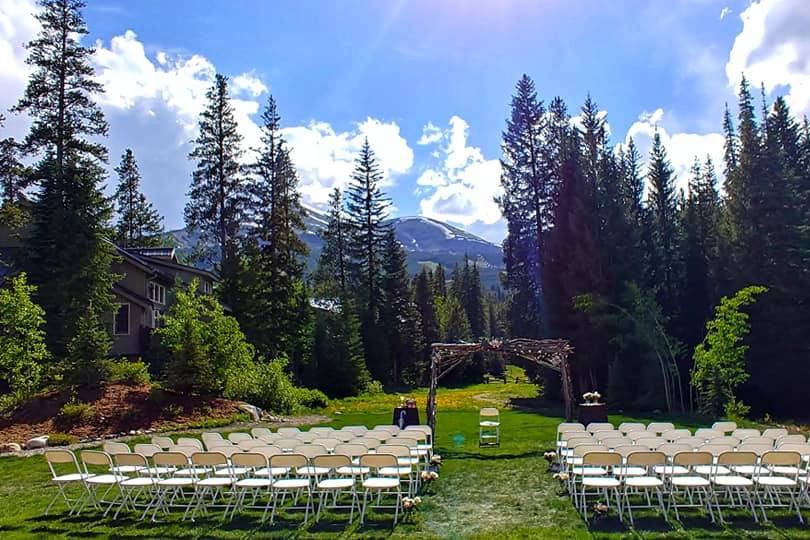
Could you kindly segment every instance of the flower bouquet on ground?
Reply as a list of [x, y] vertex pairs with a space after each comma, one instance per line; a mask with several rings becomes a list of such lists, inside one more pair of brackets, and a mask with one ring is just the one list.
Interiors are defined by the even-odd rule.
[[439, 476], [438, 472], [435, 470], [425, 470], [421, 472], [420, 477], [421, 482], [424, 492], [426, 493], [431, 491], [431, 487], [434, 482], [438, 480]]
[[567, 483], [569, 479], [568, 473], [564, 472], [558, 472], [553, 474], [553, 478], [558, 481], [558, 485], [560, 489], [557, 490], [558, 495], [566, 495], [568, 488]]
[[544, 459], [548, 462], [549, 466], [549, 472], [556, 473], [560, 471], [560, 464], [556, 462], [557, 455], [555, 451], [549, 450], [550, 451], [545, 451], [543, 455]]
[[412, 498], [408, 497], [403, 498], [402, 503], [404, 514], [403, 520], [412, 521], [415, 516], [422, 501], [420, 496], [416, 496]]

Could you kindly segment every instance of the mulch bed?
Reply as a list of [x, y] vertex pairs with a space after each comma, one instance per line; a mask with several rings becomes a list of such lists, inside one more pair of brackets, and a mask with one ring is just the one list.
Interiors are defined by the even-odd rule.
[[60, 432], [70, 434], [80, 439], [97, 438], [137, 430], [160, 430], [168, 427], [190, 423], [210, 418], [227, 418], [239, 413], [237, 402], [225, 399], [183, 394], [165, 390], [150, 391], [150, 385], [127, 386], [123, 385], [109, 385], [99, 389], [80, 391], [76, 400], [92, 404], [92, 414], [75, 422], [68, 422], [59, 416], [61, 407], [71, 399], [68, 394], [55, 391], [41, 395], [27, 402], [15, 410], [0, 417], [0, 443], [9, 442], [23, 443], [32, 437]]

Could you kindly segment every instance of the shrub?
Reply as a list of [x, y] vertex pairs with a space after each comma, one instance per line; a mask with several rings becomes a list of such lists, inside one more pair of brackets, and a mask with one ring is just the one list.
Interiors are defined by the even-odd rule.
[[369, 395], [378, 395], [384, 393], [384, 389], [383, 385], [380, 381], [376, 380], [372, 380], [365, 386], [365, 393]]
[[83, 402], [69, 402], [64, 404], [59, 413], [59, 419], [65, 423], [72, 424], [82, 421], [88, 421], [92, 419], [95, 412], [91, 404]]
[[150, 404], [157, 407], [161, 406], [166, 400], [166, 392], [161, 388], [157, 386], [153, 386], [149, 391], [147, 396], [146, 401]]
[[179, 416], [183, 414], [184, 410], [183, 406], [175, 403], [176, 404], [170, 404], [165, 407], [166, 414], [170, 417], [175, 417]]
[[45, 322], [43, 309], [30, 299], [37, 287], [27, 284], [26, 274], [22, 273], [10, 279], [10, 286], [0, 290], [0, 379], [8, 384], [11, 396], [4, 399], [4, 408], [12, 407], [21, 400], [31, 396], [40, 389], [42, 370], [42, 364], [51, 358], [45, 344], [45, 334], [42, 328]]
[[48, 446], [67, 446], [73, 444], [77, 442], [77, 437], [66, 433], [57, 432], [49, 435], [47, 443]]
[[321, 409], [327, 407], [329, 404], [329, 398], [321, 391], [316, 389], [300, 388], [296, 388], [295, 393], [296, 398], [300, 407], [311, 409]]
[[109, 373], [109, 365], [108, 354], [112, 345], [112, 339], [100, 320], [97, 310], [90, 303], [84, 314], [78, 321], [75, 334], [68, 344], [64, 376], [64, 380], [68, 385], [84, 387], [97, 387], [107, 380]]
[[142, 360], [134, 361], [130, 361], [125, 358], [110, 361], [109, 366], [109, 382], [134, 386], [137, 385], [149, 384], [151, 380], [147, 366]]
[[285, 370], [287, 359], [283, 357], [269, 362], [260, 362], [248, 361], [231, 367], [226, 376], [225, 397], [247, 401], [261, 408], [284, 414], [290, 414], [298, 405], [296, 389]]

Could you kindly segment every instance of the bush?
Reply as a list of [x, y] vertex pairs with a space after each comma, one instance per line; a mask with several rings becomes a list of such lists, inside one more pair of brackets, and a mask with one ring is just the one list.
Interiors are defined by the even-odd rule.
[[49, 435], [47, 443], [48, 446], [67, 446], [73, 444], [77, 442], [77, 437], [66, 433], [57, 432]]
[[231, 367], [227, 374], [224, 395], [230, 399], [243, 400], [257, 406], [277, 413], [288, 414], [292, 412], [298, 404], [296, 389], [285, 370], [287, 363], [287, 359], [283, 357], [269, 362], [260, 362], [248, 361]]
[[378, 395], [384, 393], [384, 388], [381, 382], [377, 380], [372, 380], [366, 385], [364, 393], [371, 395]]
[[95, 413], [92, 405], [84, 402], [68, 402], [60, 409], [59, 418], [63, 423], [73, 424], [82, 421], [88, 421], [92, 419]]
[[109, 373], [109, 365], [108, 354], [113, 343], [110, 335], [104, 327], [97, 312], [92, 305], [89, 305], [84, 314], [78, 321], [75, 333], [67, 345], [67, 355], [64, 376], [64, 381], [71, 386], [90, 387], [98, 387], [108, 379]]
[[130, 361], [125, 358], [117, 360], [111, 360], [109, 366], [109, 382], [133, 386], [138, 385], [148, 384], [152, 381], [148, 371], [148, 367], [142, 360], [134, 361]]
[[299, 406], [308, 409], [319, 409], [326, 408], [329, 404], [329, 398], [321, 391], [316, 389], [300, 388], [296, 388], [295, 393]]
[[183, 414], [184, 410], [183, 406], [179, 404], [171, 404], [167, 406], [166, 405], [165, 409], [167, 416], [174, 418]]
[[158, 386], [153, 386], [149, 391], [146, 400], [149, 404], [156, 407], [160, 407], [166, 400], [166, 393], [163, 389]]

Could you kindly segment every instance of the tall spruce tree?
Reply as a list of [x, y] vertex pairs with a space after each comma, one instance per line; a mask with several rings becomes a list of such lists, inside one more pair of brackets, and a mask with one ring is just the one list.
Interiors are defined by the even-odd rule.
[[503, 194], [498, 200], [502, 213], [507, 221], [507, 237], [503, 243], [506, 272], [505, 286], [510, 293], [510, 326], [513, 334], [528, 337], [539, 337], [547, 331], [542, 280], [542, 269], [545, 234], [550, 225], [552, 216], [553, 178], [549, 167], [543, 158], [543, 149], [545, 134], [545, 111], [542, 102], [538, 100], [534, 83], [527, 75], [523, 75], [516, 85], [515, 94], [512, 98], [510, 118], [502, 135], [501, 182]]
[[119, 178], [119, 182], [113, 197], [117, 206], [118, 220], [116, 224], [116, 240], [122, 247], [152, 247], [161, 245], [163, 229], [161, 216], [140, 190], [141, 177], [132, 149], [126, 149], [119, 165], [115, 170]]
[[391, 375], [385, 379], [397, 386], [404, 382], [408, 384], [418, 384], [423, 378], [425, 367], [421, 355], [424, 345], [418, 308], [414, 302], [407, 270], [406, 256], [403, 248], [395, 236], [393, 229], [388, 229], [385, 241], [383, 263], [384, 274], [383, 279], [383, 301], [381, 305], [380, 326], [385, 336], [385, 346], [387, 350], [387, 371]]
[[330, 195], [326, 226], [322, 233], [323, 245], [314, 277], [317, 294], [330, 297], [348, 297], [348, 284], [350, 265], [351, 261], [348, 252], [349, 234], [350, 236], [349, 225], [343, 209], [343, 197], [339, 188], [335, 187]]
[[341, 397], [358, 395], [366, 389], [370, 381], [370, 377], [365, 365], [359, 322], [349, 301], [345, 299], [333, 310], [317, 310], [315, 317], [315, 325], [313, 345], [313, 356], [317, 363], [318, 387], [331, 397]]
[[[111, 205], [102, 192], [106, 149], [99, 141], [107, 132], [107, 124], [93, 97], [104, 90], [95, 78], [90, 58], [94, 51], [81, 45], [79, 40], [88, 33], [81, 11], [85, 4], [80, 0], [42, 0], [37, 18], [43, 28], [37, 37], [26, 46], [29, 54], [26, 61], [33, 69], [23, 96], [14, 108], [16, 112], [26, 113], [34, 121], [23, 143], [24, 152], [37, 158], [32, 177], [39, 187], [33, 202], [30, 236], [27, 240], [27, 265], [32, 283], [38, 286], [37, 302], [46, 310], [46, 332], [50, 349], [56, 359], [66, 357], [68, 341], [73, 341], [72, 351], [81, 349], [82, 336], [96, 336], [103, 331], [102, 314], [112, 312], [111, 288], [116, 276], [109, 272], [114, 253], [105, 238], [108, 234], [107, 224], [111, 216]], [[110, 340], [95, 340], [97, 354], [106, 355]]]
[[221, 282], [218, 288], [220, 297], [225, 304], [232, 306], [235, 293], [238, 245], [245, 198], [245, 181], [241, 164], [242, 152], [241, 146], [242, 138], [237, 129], [233, 106], [228, 95], [228, 78], [218, 73], [213, 84], [206, 94], [207, 103], [199, 118], [199, 132], [189, 157], [196, 162], [188, 195], [189, 199], [185, 207], [185, 220], [190, 229], [200, 231], [202, 241], [213, 245], [219, 260], [218, 265]]
[[420, 328], [423, 339], [423, 348], [421, 352], [421, 360], [425, 366], [429, 365], [431, 352], [431, 344], [441, 341], [441, 336], [437, 312], [436, 301], [436, 297], [433, 288], [433, 277], [428, 267], [423, 266], [414, 281], [414, 303], [419, 314]]
[[[13, 205], [17, 205], [24, 196], [25, 190], [28, 186], [30, 182], [30, 176], [24, 174], [24, 168], [20, 160], [20, 144], [10, 137], [0, 140], [0, 204], [4, 205], [8, 204]], [[4, 115], [0, 114], [0, 128], [4, 127], [5, 119]]]
[[355, 162], [355, 166], [346, 194], [347, 211], [350, 234], [348, 245], [348, 253], [351, 259], [351, 284], [356, 294], [367, 366], [374, 379], [385, 380], [387, 373], [379, 329], [380, 310], [383, 299], [382, 287], [383, 279], [383, 256], [389, 226], [384, 223], [389, 205], [389, 201], [378, 187], [383, 177], [371, 146], [366, 138]]

